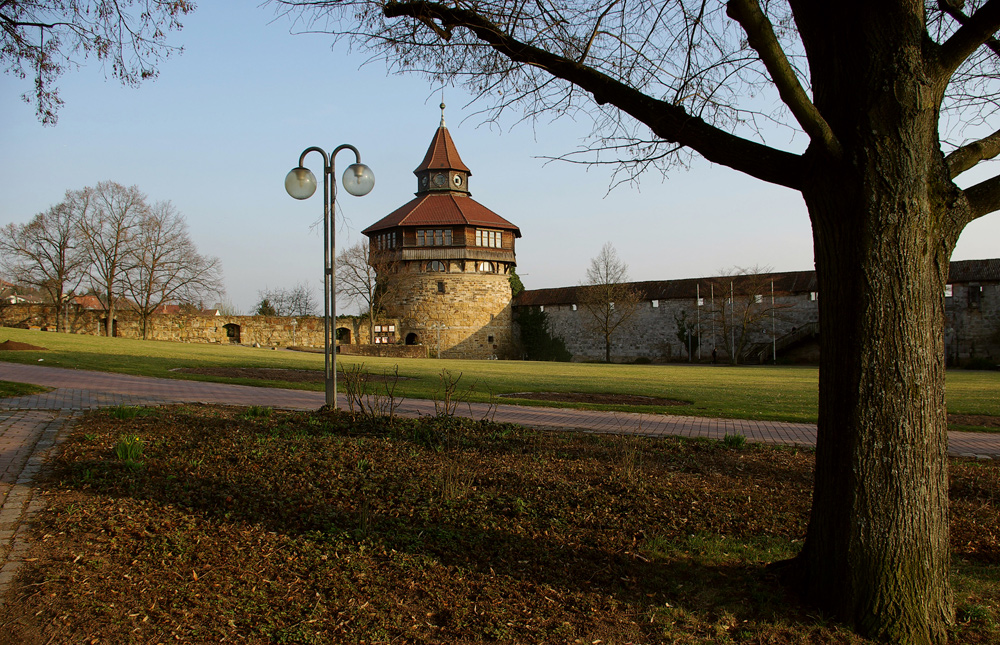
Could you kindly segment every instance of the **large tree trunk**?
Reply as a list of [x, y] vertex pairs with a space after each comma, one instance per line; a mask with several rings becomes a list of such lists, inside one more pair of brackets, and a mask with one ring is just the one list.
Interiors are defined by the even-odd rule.
[[812, 69], [816, 101], [844, 146], [842, 159], [813, 149], [806, 155], [812, 162], [804, 194], [812, 220], [820, 301], [821, 368], [816, 474], [812, 512], [806, 542], [795, 568], [810, 597], [867, 636], [896, 643], [943, 643], [954, 614], [949, 579], [948, 492], [943, 297], [951, 251], [959, 233], [948, 214], [958, 201], [939, 149], [937, 128], [941, 91], [923, 58], [921, 5], [915, 0], [909, 10], [891, 15], [878, 6], [857, 8], [871, 15], [847, 15], [849, 24], [830, 25], [846, 16], [827, 3], [802, 3], [796, 14], [807, 46], [853, 52], [856, 64], [849, 64], [851, 54]]
[[[892, 204], [874, 203], [868, 216], [873, 226], [858, 226], [858, 219], [834, 212], [815, 230], [817, 271], [820, 291], [821, 367], [816, 477], [810, 526], [801, 558], [808, 595], [867, 635], [903, 643], [943, 643], [952, 614], [949, 573], [947, 448], [943, 340], [943, 294], [950, 248], [932, 242], [933, 235], [914, 234], [920, 228], [898, 223], [933, 220], [926, 196], [922, 201], [901, 199]], [[824, 210], [843, 202], [830, 193]]]

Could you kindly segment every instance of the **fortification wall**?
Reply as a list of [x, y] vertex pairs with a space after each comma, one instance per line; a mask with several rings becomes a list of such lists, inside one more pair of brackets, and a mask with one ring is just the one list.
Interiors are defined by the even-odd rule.
[[[643, 357], [655, 362], [687, 360], [687, 353], [677, 336], [676, 317], [686, 312], [688, 321], [697, 321], [700, 310], [701, 360], [710, 360], [712, 347], [718, 347], [719, 360], [728, 359], [720, 325], [712, 325], [712, 304], [705, 298], [703, 306], [698, 308], [692, 300], [666, 300], [641, 302], [634, 318], [612, 337], [612, 360], [630, 362]], [[1000, 282], [953, 283], [951, 295], [945, 298], [945, 348], [949, 364], [962, 364], [977, 357], [1000, 363]], [[818, 323], [818, 300], [813, 300], [808, 292], [776, 297], [776, 304], [781, 308], [776, 312], [773, 335], [770, 317], [765, 317], [752, 327], [751, 342], [759, 345], [769, 361], [771, 355], [766, 346], [775, 337], [778, 342], [778, 357], [794, 362], [818, 362], [818, 343], [802, 342], [782, 350], [781, 339], [806, 326]], [[589, 325], [589, 315], [582, 306], [560, 304], [543, 306], [548, 318], [550, 334], [563, 340], [574, 361], [604, 361], [604, 338]], [[717, 298], [714, 306], [721, 306]]]
[[[655, 362], [684, 361], [688, 359], [687, 349], [678, 337], [677, 318], [686, 315], [686, 320], [700, 330], [701, 347], [694, 350], [694, 360], [710, 360], [713, 348], [717, 348], [720, 361], [727, 358], [723, 324], [713, 321], [713, 312], [723, 307], [723, 299], [717, 299], [714, 303], [705, 297], [700, 307], [692, 300], [644, 300], [639, 303], [635, 315], [612, 336], [611, 352], [613, 361], [629, 362], [642, 358]], [[603, 361], [605, 356], [604, 336], [593, 329], [592, 316], [581, 304], [545, 305], [550, 334], [563, 340], [574, 361]], [[818, 301], [811, 300], [808, 293], [775, 297], [776, 310], [774, 318], [773, 336], [781, 338], [804, 326], [818, 321]], [[772, 321], [770, 316], [765, 316], [750, 326], [750, 343], [763, 345], [772, 342]], [[770, 296], [766, 294], [766, 306], [770, 307]]]
[[[156, 315], [150, 317], [146, 337], [151, 340], [197, 343], [241, 344], [280, 347], [294, 346], [324, 347], [324, 319], [318, 316], [284, 317], [250, 316], [209, 316], [194, 314]], [[57, 330], [55, 309], [52, 305], [19, 304], [0, 307], [0, 326], [47, 329], [53, 331]], [[103, 336], [106, 312], [70, 307], [65, 316], [65, 328], [72, 333]], [[367, 322], [351, 317], [337, 318], [338, 343], [345, 345], [367, 344], [369, 336]], [[116, 312], [114, 329], [116, 337], [142, 339], [141, 319], [134, 311]], [[399, 321], [387, 321], [396, 325]]]
[[1000, 363], [1000, 283], [973, 283], [967, 284], [957, 283], [952, 286], [952, 295], [945, 298], [945, 337], [946, 355], [950, 364], [955, 364], [974, 359], [983, 358]]

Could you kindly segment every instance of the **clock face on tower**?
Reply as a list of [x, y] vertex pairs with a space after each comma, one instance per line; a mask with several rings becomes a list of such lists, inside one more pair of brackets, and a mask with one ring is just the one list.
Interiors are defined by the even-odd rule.
[[433, 181], [436, 187], [443, 187], [447, 182], [447, 178], [444, 174], [438, 173], [440, 174], [435, 175]]

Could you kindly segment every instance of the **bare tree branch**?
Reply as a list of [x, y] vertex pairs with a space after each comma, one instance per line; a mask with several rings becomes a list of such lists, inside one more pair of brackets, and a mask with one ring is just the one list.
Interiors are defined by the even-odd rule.
[[964, 191], [970, 207], [969, 222], [1000, 209], [1000, 176], [995, 176], [968, 188]]
[[948, 154], [945, 159], [949, 169], [949, 174], [953, 179], [973, 167], [981, 161], [994, 158], [1000, 153], [1000, 129], [987, 137], [960, 147]]
[[115, 182], [100, 182], [95, 187], [73, 192], [73, 206], [77, 211], [83, 244], [89, 256], [91, 284], [107, 313], [105, 333], [109, 337], [114, 336], [114, 318], [122, 292], [125, 273], [129, 268], [129, 249], [136, 229], [148, 210], [145, 195], [135, 186], [127, 188]]
[[1000, 27], [1000, 0], [990, 0], [977, 11], [944, 43], [940, 47], [940, 61], [944, 77], [950, 77], [953, 72], [981, 46], [989, 41]]
[[[964, 25], [968, 22], [969, 18], [962, 10], [962, 5], [965, 2], [960, 3], [955, 0], [939, 0], [937, 2], [939, 9], [954, 19], [959, 25]], [[995, 37], [991, 37], [986, 40], [985, 45], [996, 54], [1000, 57], [1000, 42]]]
[[69, 68], [77, 66], [79, 59], [91, 57], [110, 66], [110, 74], [126, 85], [133, 86], [157, 75], [157, 64], [181, 48], [167, 43], [167, 32], [181, 29], [181, 17], [194, 10], [194, 3], [188, 0], [17, 0], [0, 3], [0, 65], [7, 72], [21, 79], [33, 78], [32, 89], [22, 95], [24, 101], [35, 104], [39, 120], [45, 125], [54, 125], [62, 102], [54, 85], [57, 78]]
[[799, 188], [801, 183], [801, 165], [799, 156], [738, 137], [717, 128], [690, 114], [683, 108], [647, 95], [630, 86], [578, 61], [520, 41], [504, 32], [500, 27], [475, 12], [421, 0], [405, 2], [388, 2], [383, 10], [386, 17], [406, 17], [437, 20], [447, 28], [465, 27], [497, 51], [512, 60], [544, 70], [589, 92], [599, 105], [611, 104], [649, 126], [656, 135], [667, 141], [680, 143], [693, 149], [709, 160], [735, 169], [765, 181], [792, 188]]
[[770, 22], [764, 14], [756, 0], [729, 0], [727, 7], [728, 14], [742, 26], [747, 35], [750, 46], [757, 52], [775, 84], [782, 100], [789, 108], [796, 119], [813, 141], [823, 146], [826, 151], [837, 158], [842, 157], [842, 148], [829, 125], [812, 102], [802, 87], [777, 38]]
[[372, 248], [367, 238], [342, 251], [338, 259], [337, 279], [342, 293], [362, 308], [362, 314], [368, 314], [369, 342], [374, 344], [374, 328], [376, 319], [387, 314], [387, 310], [412, 285], [412, 279], [398, 259], [398, 253], [394, 248]]
[[579, 58], [578, 62], [583, 63], [586, 59], [589, 52], [600, 29], [600, 25], [603, 20], [615, 5], [618, 4], [619, 0], [613, 0], [608, 6], [600, 15], [597, 20], [583, 52]]
[[317, 304], [312, 289], [305, 283], [299, 283], [291, 288], [267, 288], [258, 291], [259, 301], [255, 311], [260, 315], [271, 315], [284, 317], [293, 316], [309, 316], [316, 315], [318, 305]]

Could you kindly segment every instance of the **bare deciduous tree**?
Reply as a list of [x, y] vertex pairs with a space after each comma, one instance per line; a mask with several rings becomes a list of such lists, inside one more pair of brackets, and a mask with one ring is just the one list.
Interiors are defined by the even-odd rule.
[[386, 313], [407, 287], [410, 277], [397, 258], [398, 254], [392, 250], [372, 250], [367, 239], [350, 246], [340, 253], [337, 263], [338, 291], [362, 308], [362, 313], [368, 315], [369, 343], [373, 343], [375, 320]]
[[316, 315], [317, 305], [312, 289], [305, 283], [299, 283], [291, 288], [268, 288], [258, 291], [258, 302], [257, 311], [261, 311], [261, 305], [266, 301], [270, 308], [267, 312], [273, 311], [275, 316], [309, 316]]
[[24, 100], [35, 104], [38, 117], [43, 124], [56, 124], [58, 108], [63, 104], [53, 83], [65, 70], [78, 64], [78, 57], [93, 57], [110, 67], [112, 75], [127, 86], [137, 86], [141, 81], [157, 76], [156, 64], [179, 49], [166, 43], [167, 32], [181, 29], [180, 18], [194, 9], [194, 3], [188, 0], [4, 0], [0, 5], [0, 62], [6, 72], [22, 79], [33, 77], [33, 88], [23, 94]]
[[605, 362], [611, 362], [613, 339], [616, 333], [625, 329], [631, 322], [636, 312], [641, 295], [629, 281], [628, 274], [628, 265], [621, 260], [612, 244], [606, 243], [597, 256], [591, 259], [584, 284], [578, 291], [581, 299], [580, 304], [589, 315], [584, 318], [584, 325], [602, 339], [605, 347]]
[[67, 328], [65, 317], [67, 300], [83, 279], [87, 264], [87, 255], [82, 251], [77, 230], [78, 222], [74, 211], [69, 205], [67, 200], [34, 217], [30, 222], [22, 225], [11, 223], [0, 229], [0, 269], [20, 284], [40, 290], [55, 307], [57, 329], [64, 332]]
[[676, 326], [676, 337], [687, 354], [689, 362], [693, 362], [695, 353], [698, 349], [701, 343], [701, 333], [699, 324], [697, 310], [689, 319], [689, 309], [682, 309], [678, 312], [674, 314], [674, 319]]
[[[778, 0], [592, 2], [577, 0], [435, 2], [426, 0], [289, 0], [280, 4], [312, 30], [329, 30], [385, 57], [392, 70], [422, 72], [439, 83], [460, 82], [485, 99], [497, 117], [518, 102], [529, 116], [547, 113], [595, 116], [595, 149], [584, 161], [619, 164], [626, 177], [688, 159], [693, 154], [802, 194], [812, 226], [817, 278], [824, 302], [820, 312], [821, 360], [816, 474], [811, 517], [803, 550], [785, 569], [809, 599], [870, 637], [907, 643], [944, 643], [954, 615], [950, 578], [943, 296], [951, 253], [965, 225], [1000, 208], [1000, 176], [957, 183], [959, 176], [1000, 152], [1000, 98], [998, 94], [1000, 0], [885, 0], [879, 3]], [[788, 130], [806, 143], [788, 151], [761, 141], [788, 142]], [[786, 132], [754, 127], [777, 122]]]
[[71, 206], [76, 212], [83, 244], [89, 256], [90, 282], [107, 313], [105, 333], [110, 338], [114, 332], [114, 318], [124, 287], [124, 279], [129, 267], [130, 256], [129, 251], [137, 228], [147, 213], [146, 196], [135, 186], [127, 188], [115, 182], [99, 182], [95, 187], [71, 192]]
[[769, 337], [772, 317], [780, 318], [782, 310], [787, 309], [788, 305], [772, 301], [771, 295], [774, 276], [770, 272], [770, 268], [754, 266], [750, 268], [734, 267], [728, 270], [720, 271], [718, 277], [708, 280], [713, 296], [708, 304], [707, 311], [709, 322], [716, 334], [712, 340], [713, 344], [721, 343], [731, 363], [735, 365], [744, 362], [754, 343], [764, 336]]
[[134, 304], [141, 318], [141, 332], [144, 340], [148, 336], [150, 317], [159, 306], [170, 302], [193, 305], [207, 296], [216, 296], [223, 291], [221, 269], [219, 259], [201, 255], [190, 238], [184, 218], [169, 202], [158, 202], [148, 209], [134, 230], [127, 251], [127, 270], [123, 273], [125, 292]]
[[216, 303], [216, 307], [221, 315], [226, 316], [237, 316], [242, 315], [240, 309], [228, 298], [224, 298], [224, 299]]

